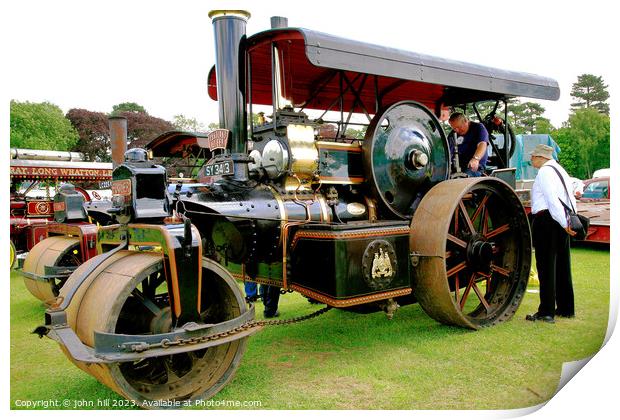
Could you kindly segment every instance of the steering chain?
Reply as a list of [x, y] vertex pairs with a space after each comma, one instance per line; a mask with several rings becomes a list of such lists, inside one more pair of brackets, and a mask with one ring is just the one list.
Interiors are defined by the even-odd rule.
[[150, 344], [142, 343], [130, 346], [127, 350], [135, 352], [140, 352], [157, 348], [167, 348], [177, 346], [189, 345], [203, 343], [217, 340], [234, 335], [253, 328], [258, 327], [288, 325], [302, 322], [317, 317], [330, 310], [332, 306], [326, 306], [312, 313], [302, 316], [279, 320], [253, 320], [232, 329], [218, 333], [185, 339], [180, 339], [174, 340], [164, 339], [158, 343], [154, 343]]

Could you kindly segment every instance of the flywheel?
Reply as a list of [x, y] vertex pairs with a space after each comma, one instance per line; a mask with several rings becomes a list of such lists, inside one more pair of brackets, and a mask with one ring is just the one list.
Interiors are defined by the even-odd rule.
[[[60, 236], [51, 236], [37, 243], [30, 251], [24, 261], [23, 271], [40, 276], [45, 275], [45, 267], [74, 267], [81, 264], [80, 245], [79, 241], [76, 237]], [[30, 278], [24, 277], [24, 281], [27, 288], [32, 295], [43, 302], [51, 302], [58, 296], [59, 291], [66, 279], [64, 277], [60, 278], [50, 278], [45, 281], [35, 280]]]
[[531, 263], [531, 237], [526, 213], [517, 196], [507, 183], [495, 178], [481, 177], [445, 181], [432, 188], [424, 197], [413, 217], [411, 225], [410, 246], [414, 260], [413, 269], [413, 287], [416, 298], [427, 314], [441, 323], [475, 329], [492, 325], [510, 319], [519, 307], [526, 289]]
[[388, 218], [396, 217], [402, 219], [410, 218], [423, 194], [440, 181], [449, 179], [449, 150], [446, 136], [437, 119], [424, 105], [411, 101], [401, 101], [376, 114], [368, 127], [363, 146], [363, 160], [365, 172], [373, 195]]
[[[109, 258], [89, 275], [76, 292], [66, 311], [68, 323], [85, 345], [94, 346], [94, 331], [121, 334], [155, 334], [169, 332], [173, 327], [162, 257], [159, 253], [127, 251], [120, 251]], [[247, 337], [200, 350], [141, 359], [136, 361], [105, 364], [85, 363], [71, 359], [68, 350], [62, 349], [73, 363], [122, 396], [149, 408], [149, 401], [195, 400], [208, 398], [216, 393], [233, 377], [245, 350]], [[223, 267], [209, 259], [203, 258], [201, 323], [214, 324], [235, 318], [247, 311], [243, 297], [231, 275]], [[61, 291], [61, 297], [72, 287], [76, 280], [91, 265], [92, 259], [78, 268]]]

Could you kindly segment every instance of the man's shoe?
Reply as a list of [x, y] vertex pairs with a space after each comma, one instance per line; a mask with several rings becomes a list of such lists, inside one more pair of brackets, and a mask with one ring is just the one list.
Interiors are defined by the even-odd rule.
[[538, 313], [531, 314], [526, 316], [526, 320], [531, 321], [542, 321], [548, 323], [555, 323], [554, 317], [547, 315], [541, 315], [537, 312]]
[[274, 318], [280, 316], [279, 311], [276, 311], [276, 312], [272, 314], [270, 313], [264, 312], [264, 317], [267, 318]]
[[575, 317], [575, 315], [573, 314], [565, 314], [557, 312], [556, 311], [555, 316], [563, 318], [567, 318], [570, 319]]

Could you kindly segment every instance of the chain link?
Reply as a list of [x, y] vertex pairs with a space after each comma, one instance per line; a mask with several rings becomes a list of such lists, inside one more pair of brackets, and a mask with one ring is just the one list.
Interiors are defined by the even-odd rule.
[[157, 343], [148, 344], [142, 343], [132, 344], [129, 349], [134, 352], [139, 352], [159, 348], [165, 349], [170, 347], [197, 344], [213, 341], [230, 336], [235, 335], [256, 327], [287, 325], [298, 323], [317, 317], [333, 308], [327, 306], [312, 313], [302, 316], [280, 320], [253, 320], [232, 329], [218, 333], [191, 338], [174, 340], [164, 339]]
[[257, 320], [249, 322], [248, 324], [254, 324], [251, 326], [264, 326], [287, 325], [297, 323], [310, 319], [314, 318], [328, 311], [333, 307], [327, 306], [312, 313], [303, 316], [281, 320], [263, 320], [257, 321]]

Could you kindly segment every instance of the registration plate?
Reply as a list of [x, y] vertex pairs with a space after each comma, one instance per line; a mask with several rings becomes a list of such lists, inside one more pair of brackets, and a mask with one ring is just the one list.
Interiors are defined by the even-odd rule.
[[204, 176], [209, 177], [215, 176], [232, 175], [234, 174], [234, 168], [232, 160], [218, 161], [220, 162], [209, 163], [204, 165]]

